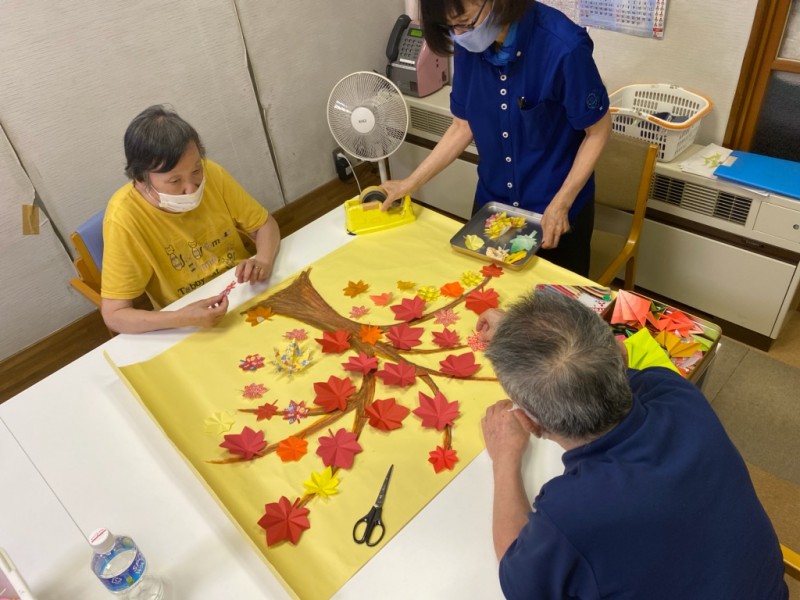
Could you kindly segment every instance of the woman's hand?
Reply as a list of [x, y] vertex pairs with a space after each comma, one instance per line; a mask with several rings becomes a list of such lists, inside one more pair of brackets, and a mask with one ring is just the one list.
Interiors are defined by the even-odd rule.
[[541, 220], [541, 224], [543, 232], [542, 241], [542, 249], [552, 249], [558, 246], [561, 236], [569, 231], [570, 227], [568, 216], [569, 206], [565, 207], [553, 199], [544, 212]]
[[216, 326], [224, 317], [227, 312], [228, 306], [228, 299], [227, 294], [222, 293], [216, 296], [191, 303], [175, 312], [186, 325], [199, 326], [197, 327], [210, 328]]
[[272, 262], [262, 259], [256, 255], [248, 259], [240, 262], [237, 266], [235, 272], [237, 283], [242, 283], [246, 281], [252, 284], [262, 281], [268, 278], [271, 274], [273, 266]]
[[386, 194], [386, 199], [383, 201], [381, 209], [383, 211], [389, 210], [394, 202], [401, 199], [412, 191], [408, 182], [405, 180], [388, 180], [382, 183], [380, 186]]

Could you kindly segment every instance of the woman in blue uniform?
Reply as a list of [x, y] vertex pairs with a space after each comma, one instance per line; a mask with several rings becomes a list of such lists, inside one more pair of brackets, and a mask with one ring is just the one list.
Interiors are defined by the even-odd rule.
[[406, 179], [385, 181], [386, 206], [399, 197], [412, 193], [454, 161], [474, 139], [479, 153], [478, 181], [473, 212], [488, 202], [497, 201], [542, 214], [543, 241], [539, 256], [583, 275], [588, 275], [591, 237], [594, 218], [594, 193], [593, 168], [611, 132], [607, 92], [592, 57], [593, 43], [586, 32], [557, 10], [531, 0], [421, 0], [421, 14], [426, 42], [436, 54], [454, 53], [454, 67], [451, 103], [453, 122], [429, 156]]

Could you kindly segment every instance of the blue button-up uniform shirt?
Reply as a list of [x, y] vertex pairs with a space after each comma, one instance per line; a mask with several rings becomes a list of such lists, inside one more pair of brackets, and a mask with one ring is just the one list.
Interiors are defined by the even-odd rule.
[[[608, 95], [592, 57], [593, 43], [586, 32], [556, 9], [534, 2], [517, 26], [514, 38], [503, 49], [511, 54], [508, 63], [498, 66], [490, 62], [495, 51], [491, 48], [482, 53], [472, 53], [455, 44], [453, 85], [451, 95], [451, 113], [469, 122], [479, 154], [479, 180], [475, 198], [475, 210], [488, 202], [497, 201], [542, 213], [564, 182], [588, 127], [599, 121], [608, 110]], [[571, 221], [594, 195], [594, 181], [591, 177], [576, 198], [569, 215]]]

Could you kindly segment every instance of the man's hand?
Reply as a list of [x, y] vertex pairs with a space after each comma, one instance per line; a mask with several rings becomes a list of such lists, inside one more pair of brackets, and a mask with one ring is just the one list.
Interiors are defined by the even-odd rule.
[[213, 327], [219, 323], [224, 317], [228, 308], [228, 297], [224, 292], [219, 295], [192, 303], [176, 311], [182, 318], [186, 320], [186, 324], [200, 327], [209, 328]]
[[499, 324], [505, 314], [505, 313], [502, 309], [490, 308], [481, 313], [476, 324], [476, 330], [480, 337], [485, 342], [490, 342], [493, 338]]
[[508, 464], [517, 469], [521, 462], [521, 457], [528, 445], [530, 435], [525, 422], [526, 416], [519, 410], [512, 410], [514, 406], [510, 399], [500, 401], [489, 407], [481, 423], [487, 450], [493, 462], [497, 464]]
[[270, 276], [273, 267], [272, 263], [260, 258], [256, 255], [246, 260], [242, 261], [236, 266], [235, 273], [237, 283], [242, 283], [246, 281], [252, 284], [265, 280]]

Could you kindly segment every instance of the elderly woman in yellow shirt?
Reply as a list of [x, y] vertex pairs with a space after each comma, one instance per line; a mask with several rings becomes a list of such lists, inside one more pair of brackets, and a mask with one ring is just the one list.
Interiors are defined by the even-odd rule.
[[[205, 158], [205, 150], [195, 129], [168, 107], [157, 105], [146, 109], [131, 122], [125, 133], [126, 174], [132, 180], [113, 195], [106, 210], [103, 227], [104, 247], [102, 270], [102, 316], [110, 329], [124, 334], [187, 326], [213, 327], [225, 316], [228, 306], [227, 296], [223, 294], [201, 300], [174, 311], [149, 311], [135, 308], [132, 301], [145, 292], [158, 310], [233, 267], [237, 283], [262, 281], [270, 276], [281, 239], [278, 226], [265, 209], [221, 166]], [[255, 242], [256, 254], [250, 257], [240, 236], [239, 231], [248, 233]]]

